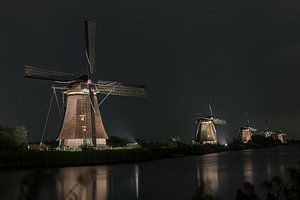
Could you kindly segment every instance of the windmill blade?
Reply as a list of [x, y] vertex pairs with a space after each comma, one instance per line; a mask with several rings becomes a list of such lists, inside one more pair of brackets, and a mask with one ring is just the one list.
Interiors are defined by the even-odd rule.
[[213, 119], [211, 116], [202, 114], [195, 114], [196, 118], [199, 119], [203, 120], [212, 121]]
[[224, 120], [220, 119], [216, 118], [217, 119], [213, 119], [213, 123], [216, 124], [221, 125], [225, 125], [228, 123]]
[[109, 81], [98, 81], [98, 82], [94, 84], [97, 88], [98, 92], [102, 94], [106, 94], [122, 96], [127, 96], [142, 97], [146, 97], [146, 86], [144, 85], [125, 84], [124, 83]]
[[209, 104], [210, 115], [213, 116], [212, 106]]
[[198, 114], [194, 114], [194, 116], [199, 117], [209, 117], [209, 115], [208, 115], [197, 113]]
[[94, 74], [95, 72], [95, 41], [96, 27], [96, 23], [88, 21], [85, 21], [85, 37], [86, 43], [85, 41], [86, 47], [86, 52], [89, 65], [89, 73]]
[[78, 75], [69, 73], [55, 71], [38, 68], [26, 65], [25, 66], [25, 78], [36, 79], [48, 80], [55, 81], [70, 81], [81, 80], [79, 79], [83, 78]]
[[210, 113], [210, 116], [213, 116], [213, 112], [211, 104], [211, 102], [209, 94], [208, 95], [208, 105]]

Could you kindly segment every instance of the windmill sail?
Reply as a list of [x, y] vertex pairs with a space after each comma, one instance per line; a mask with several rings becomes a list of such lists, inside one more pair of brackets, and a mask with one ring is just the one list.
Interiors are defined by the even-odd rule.
[[96, 23], [88, 21], [85, 21], [85, 31], [86, 49], [87, 57], [89, 65], [88, 64], [89, 72], [89, 73], [93, 74], [96, 72], [95, 67], [95, 41], [96, 27]]
[[39, 68], [26, 65], [25, 66], [25, 78], [35, 79], [39, 79], [55, 81], [70, 81], [77, 80], [81, 78], [80, 75], [73, 74], [69, 73], [55, 71], [51, 70], [47, 70]]
[[142, 97], [146, 97], [146, 86], [142, 85], [122, 84], [124, 83], [109, 81], [98, 81], [97, 85], [96, 83], [95, 85], [100, 94], [108, 94], [122, 96], [127, 96]]
[[216, 124], [221, 125], [225, 125], [228, 123], [224, 120], [220, 119], [216, 118], [217, 119], [213, 119], [213, 123]]

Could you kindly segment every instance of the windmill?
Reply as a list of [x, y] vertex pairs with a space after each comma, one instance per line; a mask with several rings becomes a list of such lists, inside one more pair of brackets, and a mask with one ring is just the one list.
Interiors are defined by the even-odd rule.
[[60, 143], [60, 147], [77, 147], [83, 145], [90, 145], [94, 147], [105, 144], [108, 137], [104, 127], [98, 104], [97, 94], [102, 94], [106, 95], [100, 103], [100, 104], [110, 95], [142, 97], [146, 97], [146, 86], [142, 85], [125, 84], [115, 81], [104, 81], [100, 80], [95, 82], [92, 79], [96, 71], [95, 58], [95, 45], [96, 23], [88, 21], [85, 21], [85, 55], [87, 62], [87, 66], [86, 73], [80, 75], [76, 74], [47, 70], [25, 65], [25, 78], [51, 81], [61, 85], [51, 87], [62, 91], [63, 97], [66, 96], [66, 107], [62, 125], [59, 133], [57, 139]]
[[268, 122], [266, 119], [265, 130], [262, 131], [262, 135], [267, 138], [268, 138], [272, 137], [276, 142], [285, 143], [286, 143], [286, 136], [288, 135], [281, 130], [277, 131], [270, 130], [268, 126]]
[[280, 131], [274, 131], [275, 135], [275, 141], [281, 143], [287, 143], [286, 139], [287, 135], [288, 134], [284, 133], [281, 129]]
[[[254, 132], [255, 132], [258, 130], [250, 126], [250, 122], [248, 118], [247, 121], [247, 122], [244, 126], [240, 127], [239, 136], [239, 141], [243, 143], [247, 143], [252, 140], [253, 131]], [[248, 117], [248, 112], [247, 114], [247, 119]]]
[[208, 105], [210, 113], [209, 115], [203, 115], [201, 114], [197, 115], [196, 124], [196, 129], [195, 134], [194, 141], [197, 142], [204, 144], [216, 144], [217, 142], [217, 136], [215, 126], [215, 124], [221, 125], [225, 125], [226, 123], [226, 121], [221, 119], [215, 118], [213, 114], [212, 107], [209, 100]]
[[273, 133], [274, 135], [273, 131], [269, 130], [268, 123], [267, 119], [265, 122], [265, 128], [262, 132], [262, 135], [266, 137], [267, 138], [271, 137], [272, 135]]

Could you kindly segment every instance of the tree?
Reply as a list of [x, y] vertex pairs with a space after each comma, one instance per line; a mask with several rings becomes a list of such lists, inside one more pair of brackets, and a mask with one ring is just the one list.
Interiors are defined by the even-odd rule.
[[130, 140], [127, 138], [123, 138], [116, 136], [110, 136], [108, 140], [107, 141], [107, 145], [114, 147], [123, 147], [127, 145], [129, 142], [130, 144]]
[[4, 151], [7, 150], [18, 150], [25, 149], [27, 144], [27, 131], [24, 125], [18, 125], [14, 127], [2, 126], [1, 124], [0, 129], [0, 150]]

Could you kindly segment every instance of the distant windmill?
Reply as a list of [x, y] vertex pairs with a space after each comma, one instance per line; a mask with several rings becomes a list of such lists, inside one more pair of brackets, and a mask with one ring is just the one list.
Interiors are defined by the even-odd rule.
[[85, 21], [85, 42], [86, 40], [85, 56], [87, 60], [87, 70], [83, 75], [79, 75], [55, 71], [42, 69], [30, 66], [25, 66], [25, 77], [32, 79], [39, 79], [53, 81], [64, 85], [60, 87], [52, 87], [55, 89], [60, 89], [67, 97], [66, 108], [62, 125], [59, 134], [57, 138], [60, 142], [60, 147], [77, 147], [83, 145], [91, 145], [94, 147], [105, 144], [108, 137], [104, 127], [100, 113], [97, 97], [98, 93], [106, 95], [103, 100], [104, 100], [110, 95], [145, 97], [146, 95], [146, 86], [142, 85], [133, 85], [125, 84], [115, 81], [101, 81], [93, 82], [92, 75], [95, 74], [95, 45], [96, 23]]
[[240, 127], [239, 136], [239, 141], [243, 143], [247, 143], [252, 140], [253, 131], [254, 132], [255, 132], [258, 130], [250, 126], [250, 120], [248, 118], [248, 112], [247, 114], [247, 122], [244, 126]]
[[275, 131], [275, 141], [282, 143], [286, 143], [287, 141], [286, 140], [287, 134], [285, 133], [281, 130], [279, 131]]
[[216, 131], [215, 124], [221, 125], [225, 125], [226, 123], [226, 121], [221, 119], [215, 118], [213, 114], [212, 107], [210, 101], [208, 103], [210, 114], [208, 115], [203, 115], [201, 114], [197, 115], [196, 124], [196, 128], [194, 141], [197, 142], [204, 144], [213, 144], [217, 143], [217, 135]]
[[276, 142], [285, 143], [286, 143], [286, 136], [288, 135], [281, 130], [277, 131], [273, 131], [269, 129], [268, 125], [268, 121], [266, 119], [265, 130], [262, 131], [262, 135], [266, 137], [267, 138], [268, 138], [272, 137]]
[[269, 130], [268, 121], [266, 120], [265, 130], [262, 131], [262, 135], [266, 137], [267, 138], [272, 137], [275, 141], [283, 143], [286, 143], [286, 136], [288, 135], [281, 130], [277, 131], [273, 131]]
[[269, 130], [268, 123], [267, 119], [265, 122], [265, 128], [262, 132], [262, 135], [266, 137], [267, 138], [272, 136], [273, 132], [274, 131]]

